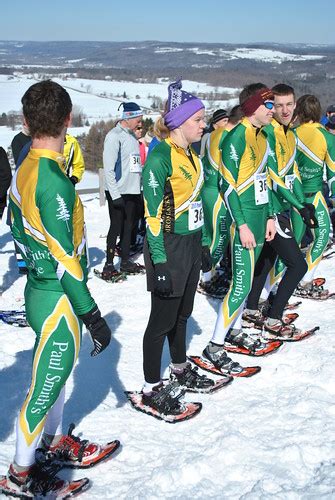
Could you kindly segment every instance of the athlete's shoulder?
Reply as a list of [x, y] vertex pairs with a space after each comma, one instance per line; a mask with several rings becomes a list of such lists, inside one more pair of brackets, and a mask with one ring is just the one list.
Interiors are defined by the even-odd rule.
[[41, 156], [38, 160], [38, 173], [36, 191], [37, 196], [47, 193], [50, 198], [53, 194], [62, 193], [67, 196], [73, 196], [75, 191], [71, 181], [67, 177], [62, 169], [60, 164], [62, 156], [59, 156], [59, 159], [46, 156]]
[[171, 146], [164, 139], [156, 146], [148, 156], [144, 166], [143, 172], [145, 173], [148, 168], [153, 169], [165, 167], [171, 164]]

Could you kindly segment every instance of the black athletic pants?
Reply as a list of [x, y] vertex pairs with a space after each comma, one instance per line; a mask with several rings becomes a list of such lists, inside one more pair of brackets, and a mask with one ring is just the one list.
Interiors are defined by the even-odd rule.
[[117, 237], [120, 236], [121, 260], [125, 261], [129, 259], [130, 248], [132, 231], [136, 215], [136, 210], [140, 199], [140, 195], [125, 194], [121, 196], [125, 202], [125, 209], [118, 209], [114, 207], [110, 193], [106, 191], [106, 197], [108, 202], [108, 206], [110, 219], [110, 226], [107, 238], [107, 263], [112, 263], [113, 261]]
[[172, 363], [180, 364], [186, 362], [186, 332], [187, 320], [192, 313], [195, 294], [199, 278], [201, 263], [201, 239], [202, 231], [186, 235], [164, 234], [164, 245], [173, 286], [173, 293], [171, 297], [158, 297], [154, 291], [154, 268], [146, 241], [144, 245], [144, 259], [146, 265], [148, 288], [151, 292], [151, 312], [143, 340], [143, 364], [145, 381], [149, 383], [158, 383], [160, 379], [161, 359], [165, 338], [168, 338], [171, 359]]
[[285, 214], [278, 214], [277, 232], [274, 238], [271, 242], [265, 242], [264, 246], [256, 265], [252, 288], [249, 294], [246, 307], [249, 309], [258, 309], [259, 299], [267, 277], [278, 256], [282, 259], [287, 268], [278, 288], [277, 292], [270, 309], [268, 313], [268, 317], [282, 319], [284, 308], [296, 287], [308, 269], [307, 264], [301, 251], [291, 231], [290, 218]]
[[183, 297], [162, 298], [151, 292], [151, 312], [143, 340], [143, 365], [145, 381], [149, 383], [155, 383], [160, 381], [161, 359], [165, 338], [168, 338], [171, 360], [172, 362], [177, 364], [186, 362], [186, 330], [187, 320], [192, 312], [197, 283], [193, 282], [187, 284]]

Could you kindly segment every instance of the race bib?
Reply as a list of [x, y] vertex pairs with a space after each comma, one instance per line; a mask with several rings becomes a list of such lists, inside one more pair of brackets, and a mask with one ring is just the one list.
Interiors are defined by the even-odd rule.
[[203, 212], [202, 201], [200, 200], [201, 201], [196, 201], [191, 203], [189, 208], [189, 212], [188, 225], [189, 230], [195, 230], [199, 228], [204, 224], [203, 217]]
[[255, 201], [256, 205], [260, 205], [268, 203], [268, 199], [267, 178], [267, 174], [265, 173], [261, 173], [259, 174], [255, 174], [254, 178], [255, 194]]
[[138, 154], [130, 154], [130, 172], [135, 173], [140, 173], [142, 172], [142, 168], [141, 164], [140, 155]]
[[285, 184], [287, 187], [291, 192], [293, 191], [293, 187], [295, 178], [295, 174], [285, 175]]

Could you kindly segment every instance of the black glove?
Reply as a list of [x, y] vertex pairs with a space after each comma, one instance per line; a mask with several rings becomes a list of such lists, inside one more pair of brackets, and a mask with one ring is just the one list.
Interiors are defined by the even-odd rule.
[[159, 263], [154, 266], [154, 290], [156, 294], [163, 297], [167, 297], [173, 293], [172, 285], [172, 281], [170, 273], [168, 267], [167, 263]]
[[109, 345], [111, 338], [111, 331], [104, 318], [101, 317], [101, 313], [96, 305], [91, 311], [83, 315], [78, 316], [83, 322], [87, 328], [91, 336], [93, 342], [94, 348], [91, 352], [91, 356], [95, 356], [99, 354]]
[[209, 248], [208, 246], [202, 246], [202, 260], [201, 269], [203, 272], [207, 272], [211, 270], [212, 268], [212, 260]]
[[125, 208], [125, 202], [122, 196], [118, 198], [112, 200], [113, 206], [116, 209], [120, 210], [124, 210]]
[[78, 183], [78, 178], [75, 176], [71, 176], [70, 179], [70, 180], [74, 186], [75, 185]]
[[299, 212], [304, 222], [308, 228], [314, 229], [319, 227], [317, 219], [315, 215], [315, 207], [313, 204], [309, 203], [304, 203], [304, 207], [303, 208], [299, 210]]

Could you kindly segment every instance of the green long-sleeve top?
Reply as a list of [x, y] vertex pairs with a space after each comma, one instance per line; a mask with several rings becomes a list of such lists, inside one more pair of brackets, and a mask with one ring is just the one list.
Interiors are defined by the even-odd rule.
[[169, 137], [154, 148], [148, 157], [143, 170], [143, 190], [145, 214], [147, 229], [146, 233], [150, 252], [154, 264], [166, 262], [167, 260], [164, 244], [164, 233], [172, 233], [184, 235], [197, 231], [203, 231], [202, 241], [204, 245], [209, 243], [203, 223], [203, 215], [201, 193], [203, 182], [203, 168], [200, 160], [191, 149], [186, 150], [175, 145]]
[[319, 123], [314, 122], [300, 125], [295, 130], [297, 138], [297, 155], [296, 159], [302, 181], [303, 193], [314, 193], [322, 190], [324, 164], [326, 168], [326, 175], [330, 191], [334, 196], [335, 192], [335, 137], [330, 133]]
[[269, 148], [265, 132], [254, 127], [248, 119], [244, 118], [240, 124], [227, 134], [222, 143], [221, 187], [227, 207], [238, 227], [246, 223], [244, 211], [267, 203], [269, 216], [273, 215], [271, 182], [267, 168], [267, 161], [269, 152]]
[[204, 154], [202, 160], [204, 171], [204, 188], [214, 189], [219, 191], [220, 170], [221, 164], [221, 145], [225, 136], [228, 134], [228, 131], [223, 128], [218, 128], [210, 133], [206, 142]]
[[302, 188], [302, 182], [295, 159], [296, 157], [296, 138], [294, 132], [290, 129], [285, 127], [273, 119], [270, 125], [263, 128], [266, 132], [270, 150], [268, 160], [268, 165], [270, 177], [272, 181], [272, 196], [274, 213], [280, 213], [293, 207], [301, 209], [305, 200]]
[[33, 287], [49, 291], [56, 291], [65, 293], [69, 299], [77, 315], [84, 314], [90, 311], [96, 305], [87, 287], [87, 270], [86, 243], [83, 212], [83, 206], [71, 182], [64, 173], [64, 157], [59, 153], [45, 149], [31, 149], [27, 156], [15, 174], [10, 191], [10, 206], [12, 217], [12, 234], [29, 269], [28, 280]]

